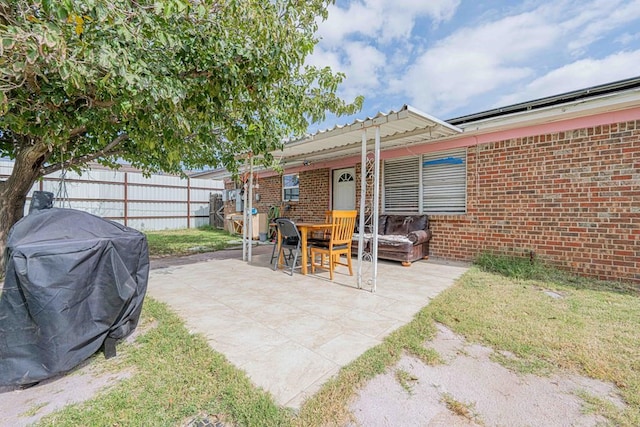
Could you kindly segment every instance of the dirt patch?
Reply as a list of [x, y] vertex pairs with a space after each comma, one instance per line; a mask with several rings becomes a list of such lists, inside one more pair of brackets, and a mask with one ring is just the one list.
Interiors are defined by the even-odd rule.
[[115, 383], [132, 375], [132, 370], [104, 373], [97, 373], [90, 363], [69, 374], [44, 381], [35, 386], [25, 389], [21, 389], [0, 393], [0, 412], [3, 416], [0, 420], [0, 426], [14, 427], [31, 425], [45, 416], [68, 405], [85, 401], [95, 396], [98, 392]]
[[[135, 372], [131, 369], [124, 369], [116, 371], [104, 372], [94, 362], [94, 358], [90, 358], [70, 372], [49, 379], [27, 388], [18, 388], [0, 387], [0, 427], [18, 427], [30, 425], [38, 421], [42, 418], [68, 405], [86, 401], [94, 397], [100, 392], [107, 389], [122, 380], [131, 377]], [[158, 326], [155, 321], [144, 325], [140, 325], [124, 342], [131, 344], [141, 335]], [[99, 352], [93, 357], [103, 357]]]
[[[437, 337], [426, 345], [441, 354], [445, 364], [430, 366], [411, 356], [405, 356], [388, 372], [373, 379], [363, 388], [350, 408], [359, 426], [388, 426], [409, 425], [432, 426], [564, 426], [595, 426], [606, 421], [602, 417], [584, 412], [584, 403], [576, 393], [584, 392], [610, 401], [618, 407], [624, 406], [614, 385], [576, 375], [558, 374], [548, 377], [516, 374], [490, 359], [493, 350], [480, 345], [470, 344], [440, 324]], [[398, 381], [398, 372], [402, 372], [401, 376], [409, 381]]]

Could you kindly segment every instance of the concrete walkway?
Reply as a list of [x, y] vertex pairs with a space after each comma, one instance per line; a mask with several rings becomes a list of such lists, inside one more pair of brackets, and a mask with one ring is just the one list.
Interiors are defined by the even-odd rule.
[[239, 259], [215, 259], [188, 265], [176, 266], [151, 270], [148, 295], [167, 304], [184, 320], [191, 331], [205, 336], [212, 348], [226, 356], [231, 363], [244, 370], [255, 384], [270, 392], [279, 404], [296, 409], [310, 396], [317, 392], [323, 383], [368, 349], [380, 343], [385, 336], [406, 323], [435, 296], [448, 287], [467, 270], [467, 265], [434, 261], [419, 261], [408, 268], [392, 262], [379, 262], [377, 293], [372, 293], [367, 289], [357, 289], [355, 276], [349, 276], [346, 267], [338, 267], [333, 282], [329, 281], [327, 272], [304, 276], [296, 272], [292, 277], [282, 270], [272, 271], [269, 264], [271, 247], [265, 246], [254, 249], [253, 263], [249, 264]]

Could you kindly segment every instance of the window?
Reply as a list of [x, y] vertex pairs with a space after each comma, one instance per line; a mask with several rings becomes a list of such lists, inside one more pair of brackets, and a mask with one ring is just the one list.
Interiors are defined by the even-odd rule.
[[345, 182], [353, 182], [354, 180], [354, 178], [352, 174], [347, 172], [343, 173], [342, 173], [338, 179], [339, 184], [340, 183]]
[[385, 213], [419, 213], [420, 161], [420, 157], [407, 158], [390, 160], [384, 161], [384, 207]]
[[416, 157], [388, 160], [384, 162], [384, 205], [385, 213], [402, 213], [413, 214], [417, 213], [438, 214], [461, 214], [466, 212], [466, 149], [459, 149], [450, 151], [426, 154], [420, 157]]
[[299, 201], [299, 174], [284, 174], [283, 177], [283, 201]]
[[466, 149], [441, 153], [425, 154], [422, 159], [422, 188], [423, 212], [434, 214], [461, 214], [466, 212]]

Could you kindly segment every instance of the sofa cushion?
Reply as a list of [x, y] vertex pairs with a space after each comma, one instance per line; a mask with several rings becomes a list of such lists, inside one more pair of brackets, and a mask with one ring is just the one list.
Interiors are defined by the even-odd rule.
[[408, 226], [408, 234], [414, 231], [423, 230], [428, 230], [429, 226], [428, 219], [428, 215], [414, 215], [416, 216], [406, 217], [411, 219], [409, 221], [407, 218]]
[[428, 217], [425, 215], [389, 215], [386, 220], [386, 227], [384, 231], [385, 235], [395, 234], [406, 235], [412, 231], [428, 229]]
[[378, 227], [378, 233], [381, 234], [387, 234], [386, 231], [387, 221], [388, 215], [381, 215], [379, 216]]
[[414, 244], [420, 244], [426, 242], [430, 240], [431, 234], [430, 230], [417, 230], [410, 232], [407, 236], [407, 238]]
[[405, 235], [408, 233], [408, 229], [407, 225], [404, 220], [406, 216], [396, 215], [392, 215], [387, 218], [385, 231], [384, 234], [387, 235]]
[[406, 252], [411, 250], [414, 245], [406, 236], [396, 235], [382, 235], [378, 237], [378, 251], [395, 252]]
[[400, 246], [406, 243], [411, 243], [407, 236], [401, 235], [390, 235], [378, 235], [378, 245]]

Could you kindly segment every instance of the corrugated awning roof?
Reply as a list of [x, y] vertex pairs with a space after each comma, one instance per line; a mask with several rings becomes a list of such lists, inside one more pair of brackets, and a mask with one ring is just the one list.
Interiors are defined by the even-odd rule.
[[353, 155], [357, 155], [361, 152], [362, 134], [366, 130], [367, 144], [374, 145], [375, 128], [380, 127], [380, 141], [382, 151], [397, 147], [412, 145], [451, 136], [463, 132], [459, 128], [435, 118], [408, 105], [404, 105], [401, 109], [387, 113], [379, 113], [364, 120], [356, 120], [352, 123], [317, 132], [303, 139], [286, 143], [283, 149], [272, 153], [274, 157], [279, 159], [288, 166], [305, 161], [311, 162], [338, 158]]
[[[347, 125], [338, 125], [330, 129], [320, 131], [301, 139], [285, 143], [283, 149], [271, 152], [275, 159], [279, 159], [281, 164], [288, 167], [301, 165], [305, 162], [315, 162], [324, 161], [351, 156], [360, 155], [362, 147], [362, 133], [366, 130], [367, 146], [372, 149], [375, 142], [375, 128], [380, 127], [380, 137], [381, 151], [399, 147], [404, 147], [452, 136], [463, 132], [461, 129], [420, 111], [408, 105], [404, 105], [400, 110], [386, 113], [379, 112], [374, 117], [370, 117], [363, 120], [359, 119]], [[226, 170], [204, 172], [194, 176], [222, 179], [231, 175]]]

